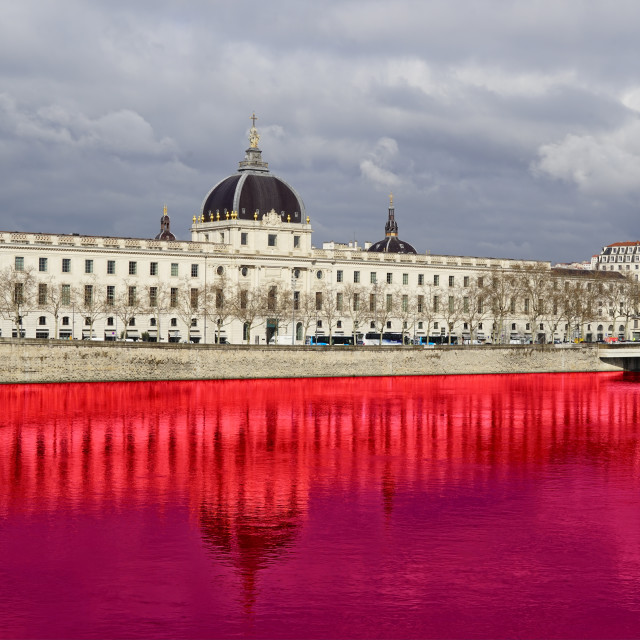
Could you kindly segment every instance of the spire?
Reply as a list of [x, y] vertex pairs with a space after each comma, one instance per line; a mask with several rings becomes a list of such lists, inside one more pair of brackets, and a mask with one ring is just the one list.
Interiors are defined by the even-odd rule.
[[385, 226], [385, 233], [386, 237], [394, 236], [398, 236], [398, 226], [395, 220], [395, 210], [393, 204], [393, 194], [390, 194], [390, 200], [388, 212], [388, 220]]

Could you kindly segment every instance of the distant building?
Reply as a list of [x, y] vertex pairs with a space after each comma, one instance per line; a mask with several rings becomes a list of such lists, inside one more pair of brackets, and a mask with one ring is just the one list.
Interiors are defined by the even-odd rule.
[[602, 271], [609, 271], [636, 272], [640, 271], [640, 241], [626, 241], [624, 242], [618, 242], [605, 246], [602, 250], [599, 255], [594, 257], [594, 261], [595, 270]]

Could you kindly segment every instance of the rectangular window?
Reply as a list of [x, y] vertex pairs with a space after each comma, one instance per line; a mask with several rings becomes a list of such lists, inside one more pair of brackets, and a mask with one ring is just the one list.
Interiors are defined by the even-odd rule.
[[[219, 288], [218, 287], [215, 291], [215, 308], [218, 309], [222, 309], [224, 306], [224, 294], [223, 289]], [[295, 300], [295, 296], [294, 294], [294, 298]]]
[[530, 302], [528, 298], [525, 298], [524, 301], [524, 313], [529, 313], [530, 307]]
[[109, 306], [113, 306], [115, 303], [115, 286], [113, 285], [108, 285], [106, 291], [106, 305]]
[[392, 294], [387, 294], [386, 297], [386, 308], [387, 312], [391, 311], [393, 307], [393, 298]]
[[171, 276], [174, 277], [178, 277], [179, 273], [179, 267], [178, 263], [171, 263]]
[[241, 245], [245, 246], [248, 245], [248, 233], [244, 232], [242, 232], [241, 235]]
[[90, 307], [93, 303], [93, 285], [85, 285], [84, 288], [84, 304], [86, 307]]
[[465, 296], [463, 299], [463, 311], [464, 313], [468, 313], [469, 311], [469, 297]]
[[422, 313], [424, 309], [424, 295], [418, 295], [417, 300], [417, 309], [418, 313]]
[[418, 274], [418, 286], [423, 286], [424, 284], [424, 274]]
[[300, 236], [294, 236], [293, 240], [293, 244], [294, 248], [299, 248], [300, 246]]
[[85, 274], [89, 274], [93, 273], [93, 260], [89, 259], [88, 259], [86, 260], [85, 261]]
[[38, 270], [41, 272], [47, 272], [48, 268], [48, 258], [44, 257], [40, 257], [39, 260], [39, 265]]
[[448, 311], [449, 313], [453, 313], [454, 311], [454, 298], [453, 296], [449, 296], [448, 299]]
[[408, 294], [407, 296], [406, 294], [402, 296], [402, 311], [405, 312], [408, 310]]
[[108, 260], [107, 263], [107, 274], [110, 275], [115, 275], [116, 271], [116, 261], [114, 260]]
[[158, 274], [158, 262], [151, 262], [150, 265], [150, 275], [153, 276], [157, 276]]
[[478, 277], [477, 282], [478, 287], [481, 288], [484, 286], [484, 278], [482, 277]]
[[386, 277], [387, 284], [392, 284], [393, 282], [393, 275], [392, 273], [388, 273], [387, 272]]
[[294, 291], [293, 296], [293, 300], [294, 310], [299, 310], [300, 300], [300, 292], [298, 291]]
[[372, 284], [376, 284], [377, 280], [377, 276], [376, 272], [371, 272], [370, 275], [370, 283]]
[[470, 280], [469, 276], [464, 276], [463, 281], [463, 286], [465, 287], [469, 287], [469, 284]]
[[190, 293], [190, 305], [192, 309], [198, 309], [199, 303], [199, 292], [198, 288], [191, 288]]
[[434, 286], [439, 286], [439, 275], [434, 275], [433, 278], [433, 282]]
[[71, 286], [68, 284], [61, 284], [61, 304], [64, 306], [70, 306], [71, 302]]
[[178, 301], [178, 288], [174, 287], [173, 286], [170, 290], [170, 306], [173, 308], [177, 307]]
[[129, 261], [129, 275], [137, 275], [137, 262], [133, 261]]
[[433, 310], [434, 312], [438, 312], [439, 310], [439, 296], [434, 296], [433, 299]]
[[14, 304], [22, 304], [24, 301], [24, 288], [23, 283], [15, 283], [14, 288], [14, 297], [13, 295]]
[[337, 270], [336, 277], [336, 281], [339, 283], [343, 282], [343, 271], [341, 270]]
[[513, 297], [510, 301], [510, 313], [514, 314], [516, 311], [516, 301]]
[[354, 283], [360, 283], [360, 271], [354, 271], [353, 280]]
[[24, 257], [17, 257], [16, 255], [15, 260], [15, 270], [18, 271], [24, 271]]
[[157, 307], [158, 299], [158, 287], [150, 287], [149, 290], [149, 306], [152, 307]]
[[43, 307], [47, 302], [47, 284], [41, 282], [38, 286], [38, 304]]
[[241, 309], [245, 309], [247, 308], [248, 298], [248, 294], [247, 290], [241, 290], [240, 293], [240, 307]]
[[453, 276], [449, 276], [448, 282], [448, 286], [450, 287], [454, 287], [455, 283], [455, 277]]
[[131, 306], [135, 306], [136, 304], [136, 286], [129, 286], [128, 289], [128, 305]]
[[360, 302], [359, 295], [358, 293], [354, 293], [353, 298], [353, 310], [355, 311], [359, 311], [360, 307]]
[[71, 271], [71, 260], [68, 258], [63, 258], [62, 261], [62, 272], [65, 273], [70, 273]]
[[409, 283], [409, 274], [407, 273], [403, 273], [403, 285], [408, 285]]
[[315, 309], [317, 310], [321, 310], [322, 308], [322, 292], [316, 292], [315, 299]]
[[376, 309], [376, 295], [374, 294], [370, 294], [369, 299], [369, 311], [373, 313]]
[[343, 310], [343, 293], [337, 293], [336, 296], [336, 309], [340, 312], [344, 311]]
[[267, 306], [268, 310], [272, 311], [276, 309], [277, 295], [277, 286], [270, 286], [268, 293], [267, 302]]
[[275, 247], [276, 245], [277, 238], [277, 234], [268, 234], [268, 246], [271, 247]]
[[483, 313], [484, 311], [484, 302], [483, 298], [479, 298], [478, 301], [478, 311], [479, 313]]
[[198, 264], [191, 264], [191, 277], [193, 278], [197, 278], [198, 276]]

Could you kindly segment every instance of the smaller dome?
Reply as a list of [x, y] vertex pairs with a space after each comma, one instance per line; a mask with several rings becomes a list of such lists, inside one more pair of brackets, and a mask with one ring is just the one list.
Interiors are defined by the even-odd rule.
[[397, 253], [402, 254], [418, 254], [413, 246], [407, 242], [402, 240], [398, 236], [398, 225], [395, 219], [395, 210], [393, 206], [393, 197], [391, 194], [388, 215], [388, 219], [385, 226], [385, 238], [373, 244], [367, 251], [372, 252]]

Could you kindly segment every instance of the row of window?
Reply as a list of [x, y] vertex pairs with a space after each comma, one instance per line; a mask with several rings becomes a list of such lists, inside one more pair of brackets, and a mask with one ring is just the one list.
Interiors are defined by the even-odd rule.
[[[38, 260], [38, 272], [49, 272], [49, 258], [41, 256]], [[94, 274], [94, 259], [84, 259], [84, 274]], [[62, 273], [71, 273], [71, 258], [62, 258], [61, 267]], [[116, 260], [107, 260], [106, 271], [107, 275], [116, 275]], [[15, 271], [24, 271], [25, 268], [24, 257], [20, 256], [15, 256]], [[138, 275], [138, 261], [128, 261], [128, 275]], [[159, 262], [149, 262], [149, 275], [154, 276], [159, 276]], [[179, 263], [171, 263], [170, 274], [173, 277], [179, 277]], [[190, 273], [191, 277], [197, 278], [199, 274], [199, 265], [194, 263], [190, 265]], [[218, 267], [218, 272], [220, 276], [223, 271], [223, 267]]]
[[[40, 272], [49, 272], [49, 257], [39, 257], [38, 268]], [[84, 274], [94, 274], [94, 259], [84, 259]], [[106, 275], [116, 275], [116, 260], [107, 260]], [[128, 275], [138, 275], [138, 261], [128, 261]], [[159, 262], [149, 262], [149, 276], [159, 276]], [[71, 258], [62, 258], [62, 273], [71, 273]], [[15, 256], [15, 271], [24, 271], [24, 257]], [[199, 275], [199, 265], [194, 263], [190, 265], [190, 276], [196, 279]], [[170, 272], [171, 277], [179, 277], [179, 263], [171, 263]], [[344, 270], [336, 270], [336, 281], [340, 283], [344, 282]], [[353, 283], [361, 283], [361, 271], [353, 271]], [[370, 272], [370, 284], [378, 284], [378, 272]], [[393, 272], [386, 272], [386, 284], [393, 285], [394, 277]], [[402, 273], [402, 285], [409, 285], [409, 273]], [[418, 274], [418, 286], [425, 286], [425, 274]], [[470, 276], [463, 276], [463, 287], [470, 287]], [[448, 279], [448, 287], [455, 287], [455, 276], [451, 275]], [[433, 278], [433, 286], [440, 286], [440, 276], [436, 274]], [[219, 266], [216, 271], [219, 276], [224, 273], [224, 267]], [[483, 277], [478, 277], [477, 282], [479, 287], [483, 287]], [[317, 279], [323, 279], [323, 271], [316, 271]], [[242, 275], [246, 276], [248, 271], [246, 267], [241, 267]], [[295, 276], [299, 277], [300, 273], [297, 269]]]
[[[353, 271], [353, 283], [361, 283], [361, 271]], [[339, 283], [344, 282], [344, 273], [341, 269], [336, 271], [336, 281]], [[378, 279], [377, 272], [370, 272], [370, 284], [378, 284]], [[386, 272], [386, 284], [393, 284], [394, 273], [390, 272]], [[409, 285], [409, 273], [402, 273], [402, 285]], [[469, 287], [471, 282], [470, 276], [463, 276], [463, 287]], [[433, 280], [433, 286], [440, 286], [440, 276], [434, 273]], [[448, 287], [455, 287], [455, 276], [452, 275], [448, 277]], [[424, 274], [418, 274], [418, 286], [424, 286], [425, 282]], [[479, 287], [483, 287], [483, 277], [478, 277], [477, 282]]]

